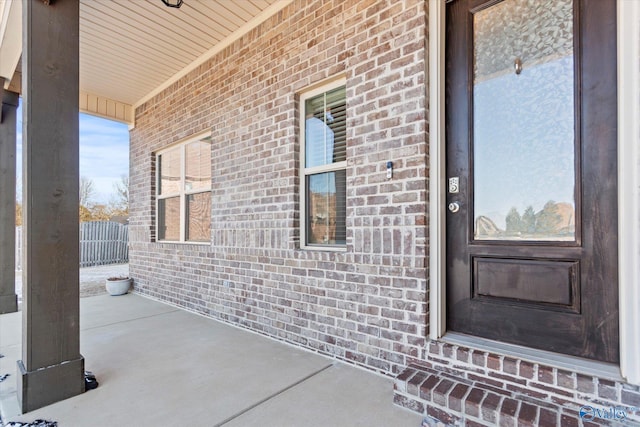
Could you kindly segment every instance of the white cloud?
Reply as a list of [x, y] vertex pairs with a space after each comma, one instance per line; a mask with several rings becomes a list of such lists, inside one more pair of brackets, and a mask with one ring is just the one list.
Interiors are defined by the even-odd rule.
[[113, 191], [113, 184], [118, 181], [122, 175], [129, 175], [129, 141], [127, 125], [87, 115], [81, 113], [80, 118], [80, 175], [91, 179], [94, 183], [97, 201], [107, 202]]
[[[81, 113], [79, 117], [80, 159], [80, 175], [91, 179], [94, 184], [96, 202], [108, 202], [113, 190], [114, 183], [119, 181], [121, 176], [129, 174], [129, 138], [127, 125]], [[22, 110], [19, 106], [18, 111], [17, 138], [17, 168], [18, 178], [21, 179], [22, 163]]]

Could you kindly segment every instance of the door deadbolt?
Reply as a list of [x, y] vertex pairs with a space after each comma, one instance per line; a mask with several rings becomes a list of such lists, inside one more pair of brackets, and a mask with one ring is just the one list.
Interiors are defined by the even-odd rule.
[[457, 202], [451, 202], [450, 204], [449, 202], [448, 208], [452, 213], [456, 213], [459, 211], [460, 207], [459, 203]]

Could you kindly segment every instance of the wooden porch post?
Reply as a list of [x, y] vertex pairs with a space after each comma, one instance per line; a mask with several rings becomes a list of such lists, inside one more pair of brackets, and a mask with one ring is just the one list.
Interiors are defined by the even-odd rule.
[[22, 360], [18, 361], [18, 397], [24, 413], [84, 392], [84, 360], [79, 351], [79, 225], [78, 221], [79, 171], [79, 0], [23, 1], [23, 165], [25, 257], [24, 266]]
[[0, 98], [1, 102], [0, 121], [0, 235], [3, 241], [0, 245], [0, 314], [13, 312], [17, 311], [17, 296], [15, 290], [15, 219], [16, 155], [16, 112], [19, 96], [15, 93], [2, 90], [3, 79], [0, 77]]

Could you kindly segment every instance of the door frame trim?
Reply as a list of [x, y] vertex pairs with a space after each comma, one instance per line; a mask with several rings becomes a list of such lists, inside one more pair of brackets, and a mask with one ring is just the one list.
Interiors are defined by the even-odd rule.
[[428, 0], [428, 32], [429, 36], [428, 53], [429, 108], [429, 264], [429, 337], [433, 340], [440, 338], [446, 331], [446, 214], [445, 210], [446, 202], [445, 184], [446, 180], [445, 113], [445, 0]]
[[[619, 298], [620, 374], [627, 382], [640, 385], [640, 341], [635, 339], [640, 327], [640, 265], [637, 261], [640, 255], [640, 170], [637, 166], [640, 162], [640, 122], [640, 67], [637, 60], [640, 49], [640, 29], [636, 26], [640, 19], [640, 3], [635, 0], [617, 0], [618, 82], [618, 100], [618, 199]], [[446, 273], [445, 172], [445, 88], [445, 5], [447, 0], [428, 0], [429, 30], [428, 56], [429, 98], [429, 289], [429, 339], [437, 340], [446, 334]]]
[[640, 266], [638, 262], [640, 255], [640, 180], [640, 151], [637, 146], [640, 142], [640, 66], [638, 59], [640, 55], [640, 28], [637, 24], [640, 20], [640, 3], [636, 0], [618, 0], [618, 34], [617, 38], [618, 48], [618, 169], [619, 273], [619, 302], [620, 366], [623, 377], [633, 384], [640, 384], [640, 341], [636, 338], [640, 327]]

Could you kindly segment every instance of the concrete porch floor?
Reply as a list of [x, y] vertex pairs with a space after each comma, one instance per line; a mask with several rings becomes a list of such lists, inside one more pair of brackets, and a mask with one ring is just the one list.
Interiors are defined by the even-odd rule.
[[56, 421], [59, 427], [142, 426], [391, 426], [420, 426], [421, 416], [393, 405], [392, 380], [295, 347], [133, 294], [115, 297], [104, 295], [81, 299], [81, 353], [85, 358], [86, 368], [96, 375], [100, 384], [97, 389], [21, 416], [16, 396], [16, 361], [20, 358], [21, 313], [0, 315], [0, 377], [10, 374], [0, 385], [0, 413], [5, 423], [12, 421], [32, 422], [37, 419]]

